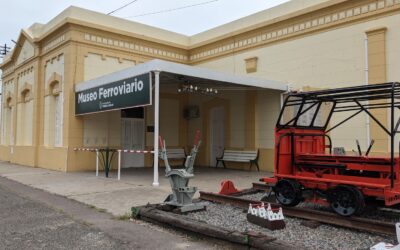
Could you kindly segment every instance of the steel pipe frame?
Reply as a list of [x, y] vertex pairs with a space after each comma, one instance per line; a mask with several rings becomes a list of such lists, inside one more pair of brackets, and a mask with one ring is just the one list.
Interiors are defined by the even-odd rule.
[[[391, 182], [391, 188], [394, 188], [394, 167], [395, 163], [394, 158], [394, 141], [397, 130], [400, 125], [400, 118], [395, 126], [394, 121], [394, 107], [400, 108], [395, 101], [396, 98], [400, 98], [400, 82], [392, 82], [390, 83], [358, 86], [327, 90], [314, 91], [301, 93], [293, 93], [288, 95], [285, 100], [283, 107], [280, 112], [276, 127], [277, 127], [277, 132], [283, 128], [289, 128], [293, 127], [300, 128], [317, 129], [325, 131], [334, 112], [355, 111], [364, 111], [390, 136], [390, 140]], [[329, 114], [324, 127], [323, 128], [314, 126], [313, 122], [308, 126], [297, 126], [297, 121], [301, 115], [305, 113], [316, 105], [321, 105], [324, 102], [332, 102], [333, 106]], [[390, 131], [375, 117], [371, 114], [368, 110], [373, 108], [390, 108]], [[281, 121], [285, 107], [299, 105], [301, 106], [295, 117], [285, 124], [281, 125]], [[386, 100], [389, 99], [390, 103], [384, 102], [365, 107], [359, 101]], [[346, 109], [345, 103], [355, 103], [360, 107], [357, 109], [351, 109], [355, 106], [346, 106], [350, 109]], [[362, 112], [358, 112], [354, 115], [333, 127], [335, 128]], [[304, 104], [313, 104], [303, 111]], [[316, 111], [312, 119], [314, 120], [318, 113]], [[296, 100], [289, 100], [294, 97], [300, 98]], [[294, 125], [288, 125], [293, 122], [294, 120]], [[333, 129], [329, 129], [328, 132], [332, 130]]]

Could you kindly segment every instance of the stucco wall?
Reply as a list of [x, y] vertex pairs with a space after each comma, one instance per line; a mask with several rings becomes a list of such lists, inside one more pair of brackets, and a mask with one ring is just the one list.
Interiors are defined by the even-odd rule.
[[246, 90], [233, 90], [231, 91], [226, 91], [222, 92], [222, 98], [227, 98], [230, 102], [230, 130], [231, 128], [230, 135], [231, 133], [230, 143], [229, 147], [236, 148], [245, 148], [246, 124], [246, 114], [247, 110], [246, 103]]
[[[364, 45], [365, 33], [369, 29], [383, 26], [387, 28], [387, 70], [387, 81], [394, 81], [400, 79], [400, 72], [396, 69], [400, 63], [400, 53], [399, 49], [400, 39], [400, 30], [398, 26], [400, 22], [400, 15], [394, 15], [375, 20], [356, 24], [295, 39], [276, 43], [269, 46], [261, 47], [243, 52], [238, 52], [231, 56], [226, 56], [206, 62], [200, 63], [199, 66], [237, 74], [246, 74], [245, 58], [258, 57], [258, 63], [257, 72], [248, 75], [290, 83], [292, 88], [299, 89], [308, 86], [315, 88], [327, 88], [360, 85], [365, 84], [365, 49]], [[335, 146], [344, 146], [348, 151], [355, 148], [355, 140], [359, 139], [363, 147], [367, 147], [365, 115], [360, 115], [332, 132]], [[267, 142], [272, 135], [271, 127], [261, 124], [260, 131], [268, 131], [260, 134], [261, 145], [271, 146], [271, 141]], [[347, 114], [333, 117], [332, 124], [344, 118]]]
[[[83, 116], [84, 124], [84, 132], [83, 145], [86, 147], [99, 147], [104, 146], [117, 147], [121, 146], [120, 141], [121, 126], [120, 121], [120, 111], [109, 112]], [[126, 60], [120, 60], [115, 57], [103, 56], [99, 54], [87, 53], [84, 59], [84, 81], [88, 80], [136, 65], [134, 61]]]
[[19, 65], [25, 61], [33, 57], [35, 53], [33, 45], [30, 42], [26, 41], [25, 40], [22, 46], [21, 51], [19, 55], [16, 60], [16, 65]]
[[83, 117], [84, 121], [84, 132], [83, 145], [86, 147], [103, 147], [108, 146], [113, 147], [117, 147], [121, 146], [120, 139], [121, 128], [120, 111], [111, 111], [102, 113], [87, 115]]
[[[243, 148], [245, 145], [246, 102], [245, 97], [245, 89], [241, 90], [234, 90], [222, 91], [215, 97], [223, 99], [228, 101], [230, 107], [229, 116], [225, 118], [229, 120], [230, 128], [228, 127], [230, 136], [228, 139], [230, 145], [225, 145], [226, 147], [239, 148]], [[190, 119], [188, 123], [188, 145], [192, 144], [193, 137], [197, 131], [195, 130], [200, 130], [205, 137], [206, 128], [204, 126], [206, 123], [209, 127], [209, 119], [211, 118], [206, 116], [206, 112], [204, 104], [212, 101], [213, 97], [202, 95], [190, 95], [189, 101], [189, 105], [194, 105], [199, 107], [200, 111], [200, 117], [198, 118]], [[225, 131], [227, 135], [228, 131]]]
[[133, 66], [136, 64], [135, 62], [127, 59], [120, 60], [116, 57], [104, 56], [100, 54], [89, 53], [85, 56], [84, 63], [84, 79], [85, 81], [104, 75], [117, 71], [124, 69], [128, 67]]
[[[170, 147], [171, 146], [185, 146], [183, 145], [179, 145], [179, 119], [182, 114], [180, 111], [179, 100], [162, 98], [160, 100], [160, 117], [159, 115], [160, 123], [160, 135], [162, 135]], [[148, 114], [151, 115], [153, 114]]]
[[255, 118], [256, 126], [256, 148], [266, 148], [270, 149], [274, 147], [274, 136], [273, 132], [275, 128], [276, 121], [279, 114], [280, 108], [280, 94], [274, 91], [257, 90], [256, 111], [256, 120]]

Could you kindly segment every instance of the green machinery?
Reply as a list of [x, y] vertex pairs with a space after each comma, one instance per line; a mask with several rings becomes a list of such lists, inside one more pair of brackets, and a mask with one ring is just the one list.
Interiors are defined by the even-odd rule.
[[189, 180], [194, 177], [193, 170], [194, 172], [194, 164], [198, 150], [201, 144], [200, 136], [200, 132], [198, 130], [196, 134], [193, 147], [190, 154], [186, 158], [184, 166], [184, 169], [172, 169], [169, 163], [168, 158], [165, 141], [164, 142], [160, 136], [160, 158], [164, 161], [166, 169], [166, 177], [169, 178], [170, 183], [172, 190], [172, 194], [169, 195], [165, 201], [164, 204], [173, 206], [178, 208], [179, 212], [188, 212], [205, 209], [205, 203], [193, 203], [193, 197], [197, 190], [197, 187], [188, 187]]

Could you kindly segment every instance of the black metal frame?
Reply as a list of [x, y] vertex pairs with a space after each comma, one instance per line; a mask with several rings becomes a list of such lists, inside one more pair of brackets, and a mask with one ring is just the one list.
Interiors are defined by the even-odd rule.
[[[390, 145], [391, 169], [391, 186], [393, 189], [394, 183], [394, 140], [400, 126], [400, 118], [395, 122], [394, 112], [395, 108], [400, 109], [400, 82], [390, 82], [392, 83], [375, 84], [333, 89], [295, 93], [289, 93], [285, 100], [282, 108], [280, 112], [276, 127], [278, 131], [284, 128], [300, 128], [321, 130], [327, 133], [343, 124], [359, 114], [364, 112], [382, 128], [387, 133], [391, 140]], [[328, 115], [326, 122], [323, 126], [317, 126], [314, 124], [322, 103], [332, 103], [332, 108]], [[374, 109], [385, 109], [390, 109], [390, 123], [388, 128], [377, 119], [369, 110]], [[318, 105], [309, 126], [298, 126], [297, 122], [301, 115], [312, 109], [312, 108]], [[353, 111], [356, 112], [327, 130], [329, 123], [333, 114], [339, 112], [348, 112]], [[296, 115], [288, 122], [281, 124], [281, 120], [286, 107], [291, 106], [300, 106]], [[303, 110], [304, 104], [309, 104], [309, 106]], [[374, 101], [371, 103], [368, 101]]]

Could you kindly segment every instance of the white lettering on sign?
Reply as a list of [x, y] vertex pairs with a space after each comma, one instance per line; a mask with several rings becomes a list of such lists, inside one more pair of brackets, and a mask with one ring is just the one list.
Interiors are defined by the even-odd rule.
[[129, 83], [123, 82], [122, 85], [117, 86], [113, 87], [105, 88], [102, 87], [98, 89], [98, 93], [95, 91], [87, 93], [79, 93], [78, 96], [78, 104], [83, 103], [85, 103], [103, 99], [106, 99], [112, 97], [128, 94], [134, 92], [139, 92], [143, 90], [144, 86], [144, 85], [143, 81], [139, 81], [135, 78], [133, 82]]
[[99, 91], [99, 99], [104, 99], [115, 96], [127, 94], [134, 92], [142, 91], [144, 86], [144, 85], [143, 81], [139, 80], [138, 82], [136, 78], [135, 79], [132, 83], [127, 83], [124, 81], [122, 85], [108, 88], [100, 88]]
[[97, 100], [97, 92], [92, 92], [88, 93], [79, 93], [78, 98], [78, 103], [84, 103], [93, 101]]

